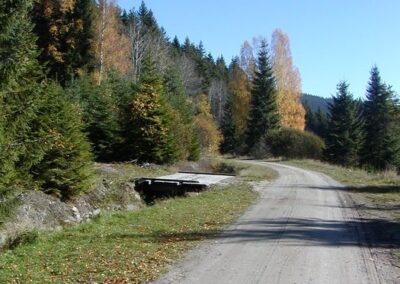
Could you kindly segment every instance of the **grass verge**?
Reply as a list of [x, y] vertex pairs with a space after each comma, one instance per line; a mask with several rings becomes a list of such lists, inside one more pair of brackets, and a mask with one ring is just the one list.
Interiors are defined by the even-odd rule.
[[219, 159], [216, 161], [220, 164], [216, 165], [222, 169], [216, 171], [227, 172], [231, 169], [232, 172], [236, 173], [237, 177], [243, 181], [250, 182], [248, 181], [253, 181], [272, 180], [276, 179], [279, 175], [276, 171], [268, 167], [242, 162], [240, 160]]
[[6, 252], [0, 256], [0, 283], [137, 283], [141, 283], [152, 280], [159, 276], [170, 262], [178, 258], [186, 250], [206, 238], [213, 236], [227, 224], [231, 222], [246, 208], [255, 200], [257, 195], [248, 184], [232, 184], [226, 187], [218, 187], [194, 197], [170, 199], [134, 212], [123, 212], [104, 215], [89, 223], [66, 229], [60, 232], [46, 233], [40, 233], [33, 243], [20, 245], [16, 249]]
[[15, 212], [15, 211], [20, 203], [18, 196], [18, 195], [7, 196], [1, 200], [0, 201], [0, 230], [2, 227], [2, 225], [10, 219], [11, 219]]
[[353, 193], [353, 198], [357, 205], [357, 210], [360, 214], [362, 218], [367, 219], [369, 224], [368, 230], [373, 231], [373, 237], [370, 241], [372, 247], [377, 244], [381, 247], [385, 247], [390, 255], [389, 260], [394, 266], [400, 267], [400, 184], [400, 177], [394, 172], [371, 173], [360, 169], [350, 169], [311, 160], [293, 160], [286, 163], [291, 165], [324, 173], [347, 186], [347, 190]]
[[312, 160], [293, 160], [285, 163], [324, 173], [330, 176], [336, 180], [348, 186], [349, 191], [361, 193], [369, 199], [374, 202], [388, 205], [393, 204], [394, 206], [400, 204], [400, 177], [394, 172], [389, 172], [373, 173], [365, 171], [366, 170], [345, 168]]

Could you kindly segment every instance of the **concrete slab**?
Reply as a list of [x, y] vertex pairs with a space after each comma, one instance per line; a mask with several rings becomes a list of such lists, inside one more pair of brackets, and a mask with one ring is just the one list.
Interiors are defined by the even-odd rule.
[[206, 184], [204, 185], [208, 186], [220, 183], [228, 179], [232, 178], [232, 176], [221, 175], [217, 175], [213, 174], [214, 175], [203, 174], [199, 174], [179, 173], [175, 173], [177, 174], [173, 174], [159, 177], [157, 177], [162, 179], [181, 180], [188, 180], [193, 181], [193, 180], [197, 181], [201, 184]]

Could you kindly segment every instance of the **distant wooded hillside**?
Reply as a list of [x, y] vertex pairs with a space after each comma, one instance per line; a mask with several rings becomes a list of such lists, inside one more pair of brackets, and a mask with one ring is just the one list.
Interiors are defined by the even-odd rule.
[[332, 99], [330, 98], [325, 98], [313, 95], [307, 94], [302, 94], [301, 99], [301, 101], [304, 106], [308, 105], [312, 112], [315, 112], [319, 110], [317, 109], [321, 109], [322, 112], [327, 113], [328, 111], [328, 103], [332, 102]]

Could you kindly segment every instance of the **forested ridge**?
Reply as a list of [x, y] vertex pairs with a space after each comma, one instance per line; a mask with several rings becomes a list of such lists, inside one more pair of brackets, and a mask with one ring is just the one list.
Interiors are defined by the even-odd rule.
[[188, 37], [181, 43], [177, 37], [171, 39], [157, 21], [151, 10], [144, 3], [128, 11], [122, 10], [113, 0], [48, 0], [44, 1], [22, 0], [5, 0], [0, 3], [0, 196], [2, 200], [24, 189], [40, 190], [68, 198], [90, 187], [93, 162], [134, 162], [171, 163], [181, 160], [197, 160], [203, 155], [225, 154], [250, 155], [257, 157], [276, 156], [287, 158], [316, 158], [347, 166], [357, 166], [378, 170], [399, 167], [400, 149], [398, 126], [400, 109], [394, 91], [381, 80], [377, 67], [373, 67], [365, 101], [355, 100], [348, 90], [348, 83], [341, 82], [326, 114], [320, 110], [316, 112], [301, 104], [300, 97], [302, 93], [300, 72], [294, 64], [291, 54], [289, 37], [283, 30], [276, 29], [269, 44], [267, 38], [257, 38], [243, 43], [240, 54], [228, 62], [221, 56], [215, 59], [201, 43], [192, 43]]

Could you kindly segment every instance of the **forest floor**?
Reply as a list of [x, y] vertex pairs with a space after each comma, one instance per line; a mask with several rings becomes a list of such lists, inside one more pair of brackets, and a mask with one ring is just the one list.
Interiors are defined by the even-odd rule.
[[[214, 187], [202, 193], [184, 198], [162, 200], [151, 206], [147, 206], [135, 211], [103, 212], [91, 222], [65, 228], [60, 231], [35, 232], [24, 237], [25, 241], [11, 250], [7, 250], [0, 255], [0, 283], [143, 283], [157, 278], [170, 263], [181, 257], [183, 253], [211, 235], [215, 235], [234, 220], [249, 206], [255, 201], [258, 195], [247, 181], [268, 179], [277, 175], [271, 170], [261, 170], [255, 165], [237, 167], [238, 178], [232, 183]], [[170, 172], [172, 168], [137, 169], [129, 165], [98, 165], [109, 175], [107, 179], [114, 185], [131, 179], [133, 175], [138, 176], [142, 175], [153, 176]], [[195, 171], [198, 165], [192, 165]]]

